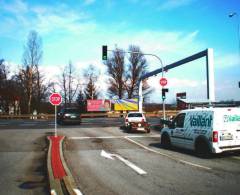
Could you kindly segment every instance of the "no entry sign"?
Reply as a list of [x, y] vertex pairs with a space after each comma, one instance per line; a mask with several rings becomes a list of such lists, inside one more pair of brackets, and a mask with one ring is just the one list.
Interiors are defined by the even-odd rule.
[[167, 85], [167, 79], [163, 77], [160, 79], [160, 85], [163, 87]]
[[58, 93], [52, 93], [49, 98], [50, 103], [55, 106], [57, 106], [61, 104], [62, 100], [62, 96]]

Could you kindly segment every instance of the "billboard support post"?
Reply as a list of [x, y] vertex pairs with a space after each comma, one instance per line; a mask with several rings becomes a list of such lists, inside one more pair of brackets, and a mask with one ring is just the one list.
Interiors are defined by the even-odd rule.
[[139, 100], [138, 104], [139, 102], [138, 109], [139, 107], [139, 112], [142, 112], [143, 99], [142, 90], [142, 80], [140, 80], [139, 85]]

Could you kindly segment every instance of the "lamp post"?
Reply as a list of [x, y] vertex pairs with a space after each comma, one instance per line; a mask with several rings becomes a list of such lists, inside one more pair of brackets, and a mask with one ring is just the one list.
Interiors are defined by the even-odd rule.
[[[124, 53], [132, 53], [141, 54], [147, 56], [152, 56], [156, 58], [157, 58], [161, 65], [162, 73], [162, 79], [164, 76], [164, 66], [161, 58], [158, 56], [154, 54], [148, 53], [133, 52], [129, 51], [124, 51]], [[142, 81], [143, 83], [142, 79], [139, 84], [139, 112], [142, 112], [143, 97], [142, 92]], [[166, 116], [165, 111], [165, 101], [163, 98], [162, 102], [163, 100], [162, 105], [163, 103], [163, 115], [164, 121], [166, 117], [165, 114]]]
[[240, 26], [239, 22], [240, 24], [239, 16], [237, 12], [232, 12], [234, 13], [230, 13], [229, 16], [231, 18], [235, 16], [237, 19], [237, 30], [238, 44], [239, 59], [239, 64], [240, 62]]
[[[139, 84], [139, 111], [142, 112], [143, 97], [141, 96], [143, 96], [142, 93], [142, 81], [143, 83], [142, 79]], [[162, 79], [164, 76], [164, 66], [162, 61], [160, 57], [154, 54], [146, 53], [142, 53], [142, 55], [145, 55], [152, 56], [158, 59], [161, 65], [162, 73]], [[165, 101], [166, 100], [162, 99], [163, 109], [163, 115], [164, 121], [166, 117], [165, 110]], [[137, 52], [126, 52], [129, 53], [139, 53]], [[163, 89], [163, 86], [162, 87]]]
[[[240, 26], [239, 22], [240, 24], [239, 16], [237, 12], [233, 12], [229, 14], [230, 19], [231, 18], [235, 16], [237, 19], [237, 32], [238, 42], [238, 46], [239, 60], [239, 66], [240, 64]], [[238, 83], [240, 89], [240, 80]]]

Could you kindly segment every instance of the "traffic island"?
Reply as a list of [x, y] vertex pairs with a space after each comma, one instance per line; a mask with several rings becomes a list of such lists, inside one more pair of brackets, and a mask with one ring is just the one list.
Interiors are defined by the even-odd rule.
[[47, 162], [48, 172], [50, 187], [50, 194], [53, 195], [63, 195], [67, 194], [74, 195], [81, 195], [82, 193], [78, 190], [75, 182], [72, 175], [67, 166], [63, 156], [62, 144], [64, 140], [65, 136], [48, 136], [49, 144], [48, 157]]

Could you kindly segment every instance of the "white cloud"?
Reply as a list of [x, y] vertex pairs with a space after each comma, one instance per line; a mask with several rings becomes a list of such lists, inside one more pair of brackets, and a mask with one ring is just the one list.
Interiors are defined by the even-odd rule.
[[18, 33], [20, 37], [21, 36], [26, 35], [30, 30], [34, 29], [42, 34], [46, 34], [55, 32], [72, 33], [86, 32], [86, 29], [95, 29], [95, 24], [89, 20], [89, 15], [82, 11], [75, 11], [71, 9], [64, 4], [60, 4], [55, 7], [39, 5], [33, 6], [30, 7], [27, 3], [25, 3], [21, 0], [17, 0], [12, 3], [0, 3], [0, 5], [2, 10], [13, 15], [7, 15], [3, 17], [0, 26], [1, 29], [5, 29], [4, 35], [7, 31], [14, 39]]
[[94, 0], [84, 0], [84, 4], [86, 5], [90, 5], [94, 3], [96, 1]]
[[9, 12], [16, 14], [22, 14], [27, 12], [28, 10], [28, 5], [24, 2], [21, 0], [16, 0], [14, 1], [12, 2], [14, 3], [7, 3], [9, 4], [2, 2], [1, 4], [0, 2], [0, 6], [3, 7], [1, 8]]
[[173, 9], [184, 6], [188, 5], [192, 2], [194, 1], [192, 0], [166, 0], [165, 2], [164, 0], [164, 4], [163, 2], [159, 7], [160, 10], [168, 10]]
[[215, 57], [215, 61], [214, 63], [216, 68], [221, 68], [232, 67], [238, 65], [240, 62], [240, 56], [236, 54], [225, 54], [221, 55], [216, 55]]

